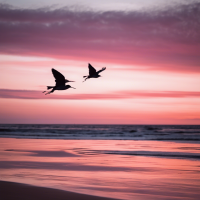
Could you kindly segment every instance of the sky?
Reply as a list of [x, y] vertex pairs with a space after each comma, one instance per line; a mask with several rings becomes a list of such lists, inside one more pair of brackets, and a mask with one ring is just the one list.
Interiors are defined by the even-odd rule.
[[[71, 1], [61, 0], [36, 0], [32, 1], [18, 0], [0, 0], [0, 123], [76, 124], [200, 124], [200, 13], [200, 0], [167, 0], [137, 0], [104, 0], [100, 1], [84, 0], [75, 0]], [[43, 92], [49, 86], [55, 85], [55, 80], [51, 71], [52, 67], [64, 75], [66, 79], [76, 81], [69, 84], [77, 89], [60, 90], [46, 96]], [[88, 75], [88, 62], [97, 69], [106, 68], [98, 79], [90, 79], [83, 83], [83, 76]]]

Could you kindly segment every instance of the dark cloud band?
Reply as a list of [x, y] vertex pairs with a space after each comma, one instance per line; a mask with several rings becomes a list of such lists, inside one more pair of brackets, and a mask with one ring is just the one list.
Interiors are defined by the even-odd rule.
[[181, 68], [187, 71], [200, 72], [200, 26], [199, 22], [200, 16], [200, 3], [193, 3], [189, 5], [180, 5], [173, 8], [169, 8], [159, 11], [140, 11], [124, 12], [120, 11], [100, 12], [88, 11], [70, 10], [66, 8], [53, 10], [48, 8], [36, 9], [23, 9], [15, 8], [1, 4], [0, 9], [0, 54], [6, 54], [44, 56], [67, 59], [84, 60], [91, 60], [133, 65], [151, 66], [156, 69], [168, 70], [175, 69], [181, 72]]
[[60, 95], [56, 94], [50, 95], [45, 96], [41, 91], [31, 90], [16, 90], [4, 89], [0, 89], [0, 98], [19, 99], [45, 99], [76, 100], [102, 100], [117, 99], [121, 99], [142, 98], [186, 98], [191, 97], [196, 98], [200, 98], [200, 92], [184, 91], [118, 91], [110, 93], [94, 94], [72, 94]]

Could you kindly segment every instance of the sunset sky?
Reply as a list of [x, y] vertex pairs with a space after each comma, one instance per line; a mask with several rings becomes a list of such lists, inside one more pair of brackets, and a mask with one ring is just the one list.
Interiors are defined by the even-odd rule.
[[[68, 124], [200, 124], [200, 0], [103, 0], [99, 1], [89, 0], [34, 0], [30, 1], [22, 0], [0, 0], [0, 123], [33, 123]], [[66, 79], [77, 81], [69, 84], [76, 88], [63, 91], [56, 91], [48, 96], [43, 93], [47, 85], [55, 85], [55, 80], [51, 71], [53, 67], [64, 75]], [[98, 70], [106, 66], [106, 70], [101, 73], [102, 77], [95, 79], [90, 79], [83, 83], [83, 76], [88, 74], [88, 62]]]

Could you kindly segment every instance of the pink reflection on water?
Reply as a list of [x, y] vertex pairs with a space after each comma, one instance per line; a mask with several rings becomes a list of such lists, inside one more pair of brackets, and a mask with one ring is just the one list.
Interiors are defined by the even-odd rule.
[[[130, 155], [126, 152], [162, 152], [169, 153], [173, 152], [194, 154], [195, 156], [200, 150], [200, 144], [181, 143], [154, 141], [133, 141], [111, 140], [72, 140], [22, 139], [0, 138], [0, 175], [2, 180], [14, 181], [36, 185], [61, 189], [76, 192], [123, 199], [137, 199], [141, 200], [152, 199], [197, 199], [200, 194], [199, 190], [200, 180], [200, 163], [199, 159], [190, 159], [187, 157], [181, 159], [177, 157], [171, 157], [143, 155]], [[120, 154], [120, 152], [125, 152], [125, 154]]]

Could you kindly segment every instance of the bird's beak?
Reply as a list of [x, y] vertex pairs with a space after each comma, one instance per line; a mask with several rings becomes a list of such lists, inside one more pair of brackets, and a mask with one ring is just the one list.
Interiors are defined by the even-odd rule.
[[73, 87], [72, 87], [70, 88], [77, 89]]

